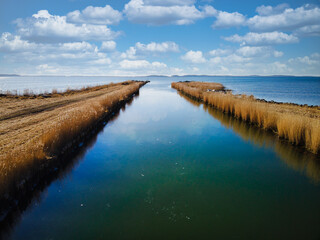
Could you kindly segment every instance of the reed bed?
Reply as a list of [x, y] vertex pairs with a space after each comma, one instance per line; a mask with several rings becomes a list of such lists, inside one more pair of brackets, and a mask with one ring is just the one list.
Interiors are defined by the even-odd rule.
[[[257, 126], [251, 126], [246, 122], [232, 116], [208, 105], [204, 105], [204, 110], [206, 111], [221, 123], [224, 127], [232, 129], [236, 134], [246, 141], [249, 141], [254, 144], [260, 147], [273, 148], [278, 156], [290, 167], [296, 170], [296, 171], [303, 172], [311, 179], [313, 183], [318, 184], [320, 183], [320, 162], [318, 156], [307, 151], [301, 151], [304, 149], [297, 148], [293, 145], [287, 142], [280, 139], [270, 131], [265, 131], [261, 128]], [[190, 100], [190, 97], [188, 101], [196, 101], [194, 100]]]
[[[132, 95], [138, 92], [140, 87], [147, 83], [145, 82], [134, 82], [132, 81], [116, 88], [106, 93], [93, 98], [87, 99], [75, 104], [65, 107], [56, 109], [57, 115], [52, 119], [32, 125], [32, 128], [37, 128], [38, 135], [28, 138], [20, 144], [14, 147], [9, 151], [0, 153], [0, 172], [1, 177], [5, 177], [12, 170], [21, 167], [26, 167], [38, 160], [49, 159], [61, 155], [83, 139], [88, 132], [95, 128], [95, 124], [109, 116], [111, 116], [114, 110], [122, 106], [124, 102], [128, 100]], [[28, 116], [21, 119], [28, 118]]]
[[196, 87], [203, 83], [198, 82], [197, 85], [186, 82], [179, 82], [177, 83], [172, 83], [172, 87], [182, 92], [191, 97], [201, 101], [235, 117], [256, 125], [264, 129], [273, 131], [281, 138], [288, 140], [291, 143], [295, 145], [301, 145], [313, 153], [318, 154], [320, 150], [320, 111], [318, 107], [312, 107], [289, 104], [274, 103], [258, 100], [252, 96], [242, 95], [235, 95], [230, 92], [222, 91], [216, 88], [216, 92], [212, 92], [204, 91], [202, 87]]

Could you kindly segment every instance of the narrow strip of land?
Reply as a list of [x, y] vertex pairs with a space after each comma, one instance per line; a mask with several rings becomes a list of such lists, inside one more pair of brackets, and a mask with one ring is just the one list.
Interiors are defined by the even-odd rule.
[[85, 134], [88, 129], [93, 128], [95, 123], [107, 115], [112, 113], [113, 108], [122, 104], [142, 87], [146, 82], [138, 81], [128, 81], [120, 83], [111, 84], [78, 90], [69, 90], [63, 93], [18, 96], [10, 95], [0, 95], [0, 169], [1, 175], [5, 174], [10, 168], [14, 168], [18, 165], [25, 165], [37, 159], [42, 159], [51, 158], [58, 155], [62, 152], [71, 147], [74, 139]]
[[273, 131], [276, 134], [281, 138], [287, 140], [293, 144], [303, 146], [310, 151], [316, 154], [320, 153], [320, 106], [311, 106], [286, 103], [269, 102], [264, 100], [254, 98], [254, 96], [240, 95], [234, 95], [231, 91], [227, 91], [222, 84], [216, 83], [194, 82], [178, 82], [176, 83], [172, 83], [172, 87], [192, 98], [196, 99], [214, 107], [235, 117], [256, 125], [264, 129]]

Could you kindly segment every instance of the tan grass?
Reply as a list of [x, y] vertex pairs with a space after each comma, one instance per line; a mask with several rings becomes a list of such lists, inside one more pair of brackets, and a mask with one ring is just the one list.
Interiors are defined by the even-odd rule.
[[[178, 83], [172, 83], [172, 87], [188, 95], [216, 108], [233, 116], [261, 127], [265, 129], [274, 131], [280, 137], [286, 139], [293, 144], [298, 145], [303, 145], [309, 150], [314, 153], [319, 153], [320, 147], [320, 112], [319, 107], [311, 107], [292, 104], [285, 104], [273, 103], [257, 100], [253, 96], [239, 95], [233, 95], [232, 93], [223, 91], [221, 92], [210, 92], [203, 90], [207, 87], [205, 82], [204, 87], [200, 87], [202, 83], [198, 82], [196, 84], [192, 82], [180, 82]], [[225, 88], [219, 88], [222, 90]]]
[[[23, 107], [28, 110], [28, 106], [33, 106], [29, 109], [34, 109], [37, 104], [46, 110], [34, 113], [30, 111], [21, 115], [12, 114], [12, 119], [1, 120], [0, 135], [0, 179], [9, 173], [13, 169], [30, 164], [35, 161], [53, 157], [59, 155], [71, 147], [74, 142], [85, 135], [91, 129], [95, 127], [95, 124], [105, 116], [112, 113], [113, 109], [119, 105], [122, 101], [127, 99], [140, 89], [139, 88], [146, 82], [137, 82], [131, 81], [124, 85], [121, 83], [101, 88], [95, 92], [87, 88], [85, 93], [81, 92], [71, 96], [52, 99], [46, 103], [51, 106], [55, 102], [54, 108], [51, 107], [47, 109], [41, 105], [44, 101], [40, 99], [14, 99], [10, 98], [2, 99], [3, 103], [3, 108], [8, 109], [12, 106], [18, 113], [20, 109], [16, 109], [16, 105]], [[60, 104], [62, 98], [64, 104]], [[65, 103], [66, 99], [71, 101]], [[0, 111], [1, 114], [6, 111]]]
[[236, 134], [246, 141], [248, 141], [260, 147], [272, 147], [280, 158], [282, 160], [289, 166], [299, 172], [303, 172], [316, 184], [320, 183], [320, 162], [318, 156], [314, 154], [305, 151], [301, 151], [302, 149], [296, 147], [276, 137], [272, 132], [266, 131], [258, 127], [248, 125], [248, 124], [240, 119], [234, 117], [229, 114], [224, 113], [218, 109], [211, 107], [207, 105], [204, 105], [204, 110], [206, 111], [216, 119], [220, 121], [221, 124], [227, 128], [231, 128]]

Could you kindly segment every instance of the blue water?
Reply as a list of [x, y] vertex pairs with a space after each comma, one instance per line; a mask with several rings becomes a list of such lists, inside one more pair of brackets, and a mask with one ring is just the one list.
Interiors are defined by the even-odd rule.
[[[203, 239], [299, 239], [307, 240], [320, 239], [320, 161], [319, 157], [282, 141], [272, 134], [233, 118], [226, 114], [191, 100], [170, 87], [170, 80], [187, 80], [183, 78], [151, 78], [152, 82], [143, 87], [133, 101], [124, 108], [86, 143], [74, 157], [54, 161], [52, 165], [47, 163], [30, 165], [29, 171], [19, 171], [6, 182], [0, 182], [0, 202], [10, 203], [7, 208], [0, 205], [0, 238], [17, 239]], [[219, 79], [235, 89], [239, 85], [233, 78]], [[252, 92], [253, 79], [243, 79], [248, 89]], [[55, 84], [51, 82], [51, 86], [63, 85], [67, 78], [61, 78]], [[97, 84], [112, 80], [103, 78], [92, 78]], [[80, 86], [85, 82], [72, 78], [74, 86]], [[263, 95], [267, 92], [259, 91]]]
[[49, 92], [55, 89], [62, 91], [68, 88], [80, 88], [84, 86], [90, 86], [99, 85], [112, 82], [117, 82], [130, 79], [137, 80], [150, 80], [152, 84], [162, 84], [166, 83], [169, 86], [172, 81], [203, 81], [218, 82], [223, 84], [237, 94], [249, 94], [259, 98], [281, 102], [289, 102], [301, 104], [316, 105], [320, 105], [320, 77], [300, 77], [282, 76], [262, 77], [258, 76], [238, 77], [223, 76], [203, 77], [55, 77], [37, 77], [26, 77], [4, 77], [0, 78], [0, 90], [5, 92], [7, 90], [16, 90], [22, 94], [24, 89], [29, 89], [36, 93], [47, 91]]

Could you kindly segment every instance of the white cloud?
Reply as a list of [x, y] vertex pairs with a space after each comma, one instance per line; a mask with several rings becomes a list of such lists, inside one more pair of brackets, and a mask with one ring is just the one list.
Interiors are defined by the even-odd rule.
[[241, 56], [237, 54], [233, 53], [235, 54], [232, 54], [222, 58], [222, 62], [229, 63], [229, 64], [232, 63], [240, 63], [240, 64], [242, 63], [249, 62], [251, 59], [247, 57], [243, 56]]
[[237, 51], [238, 54], [245, 57], [255, 57], [259, 56], [266, 55], [266, 54], [269, 50], [269, 48], [267, 47], [259, 47], [246, 46], [239, 48]]
[[119, 11], [115, 10], [111, 7], [111, 6], [107, 5], [104, 7], [97, 7], [89, 6], [80, 12], [79, 10], [74, 11], [67, 14], [67, 22], [76, 23], [96, 24], [109, 25], [114, 24], [118, 24], [122, 19], [122, 15]]
[[301, 36], [320, 36], [320, 23], [319, 25], [315, 25], [305, 26], [298, 29], [294, 31], [295, 34]]
[[[77, 42], [67, 43], [59, 44], [58, 47], [61, 52], [67, 51], [66, 52], [70, 51], [83, 52], [90, 51], [94, 51], [96, 47], [93, 45], [87, 42], [83, 42], [85, 41], [81, 42]], [[50, 46], [50, 45], [46, 45], [47, 47]], [[54, 46], [51, 45], [53, 48]], [[44, 46], [43, 44], [42, 46]]]
[[276, 6], [275, 7], [262, 5], [262, 6], [257, 7], [256, 10], [260, 16], [267, 16], [274, 15], [282, 13], [285, 9], [289, 8], [289, 5], [287, 4], [280, 4]]
[[274, 57], [279, 58], [277, 57], [281, 57], [285, 54], [283, 52], [279, 51], [274, 51], [273, 53]]
[[105, 53], [99, 51], [99, 49], [93, 44], [84, 41], [80, 42], [56, 43], [55, 44], [33, 43], [25, 40], [21, 40], [19, 36], [15, 36], [8, 33], [3, 33], [0, 39], [0, 52], [8, 53], [4, 57], [7, 62], [14, 63], [36, 64], [45, 66], [48, 65], [52, 65], [55, 63], [60, 63], [66, 65], [80, 65], [87, 64], [91, 65], [98, 64], [110, 64], [112, 59], [109, 59]]
[[159, 62], [153, 62], [151, 63], [146, 60], [124, 60], [119, 63], [119, 64], [122, 69], [156, 69], [167, 68], [167, 65], [163, 63]]
[[215, 13], [216, 20], [213, 24], [212, 27], [215, 28], [227, 28], [241, 26], [245, 24], [246, 23], [246, 19], [245, 16], [237, 12], [230, 13], [222, 11], [218, 11], [216, 15]]
[[240, 48], [235, 52], [239, 55], [245, 57], [267, 57], [273, 56], [275, 57], [279, 57], [283, 56], [283, 52], [278, 51], [274, 50], [273, 49], [272, 47], [260, 46], [245, 46]]
[[157, 42], [152, 42], [148, 44], [145, 44], [138, 42], [134, 45], [136, 46], [131, 46], [126, 52], [121, 54], [121, 58], [136, 59], [138, 55], [139, 56], [143, 56], [149, 54], [161, 54], [171, 52], [179, 52], [179, 45], [174, 42], [166, 41], [168, 42], [155, 43]]
[[6, 32], [2, 34], [0, 40], [0, 52], [17, 52], [29, 50], [33, 50], [38, 46], [34, 43], [31, 43], [27, 41], [23, 40], [22, 40], [20, 36], [15, 36], [10, 33]]
[[276, 14], [277, 11], [271, 7], [264, 7], [258, 10], [259, 13], [264, 15], [257, 15], [249, 19], [247, 23], [250, 29], [256, 31], [264, 31], [262, 32], [271, 31], [278, 31], [289, 30], [293, 31], [306, 26], [319, 25], [320, 13], [320, 8], [315, 6], [307, 5], [303, 6], [295, 9], [289, 8], [280, 11], [280, 13]]
[[116, 42], [114, 41], [103, 41], [100, 48], [100, 51], [111, 52], [109, 51], [114, 51], [116, 48]]
[[236, 34], [232, 36], [224, 38], [226, 40], [232, 42], [237, 42], [242, 44], [240, 45], [267, 45], [282, 44], [297, 43], [299, 40], [296, 36], [287, 34], [282, 32], [276, 32], [256, 33], [250, 32], [243, 36], [240, 36]]
[[199, 63], [205, 63], [206, 61], [207, 60], [203, 57], [203, 53], [200, 51], [191, 51], [193, 50], [189, 51], [184, 55], [180, 58], [183, 60], [189, 62], [198, 64]]
[[320, 66], [320, 55], [319, 53], [315, 53], [310, 56], [298, 57], [289, 59], [288, 62], [294, 64], [298, 64], [315, 65]]
[[144, 2], [146, 5], [159, 6], [174, 6], [179, 5], [183, 6], [184, 5], [191, 5], [195, 3], [195, 0], [144, 0]]
[[163, 4], [159, 4], [163, 1], [154, 1], [134, 0], [130, 0], [130, 2], [126, 4], [124, 8], [124, 12], [129, 20], [135, 23], [145, 24], [152, 25], [165, 25], [169, 24], [182, 25], [191, 24], [198, 20], [212, 15], [213, 8], [210, 6], [204, 6], [200, 12], [195, 6], [190, 4], [194, 1], [186, 1], [187, 4], [183, 4], [183, 1], [176, 0], [166, 1], [165, 0]]
[[97, 41], [102, 40], [109, 40], [113, 39], [119, 35], [119, 33], [114, 32], [106, 26], [102, 25], [97, 25], [85, 24], [77, 25], [67, 22], [65, 16], [60, 16], [52, 15], [46, 10], [41, 10], [30, 18], [24, 19], [17, 19], [15, 22], [17, 26], [17, 31], [23, 38], [31, 40], [37, 42], [51, 42], [72, 41], [95, 40]]
[[102, 58], [95, 60], [89, 63], [95, 65], [97, 64], [98, 65], [104, 65], [111, 64], [111, 62], [112, 62], [110, 58]]
[[229, 49], [213, 49], [215, 50], [211, 50], [209, 53], [209, 55], [214, 56], [222, 56], [227, 55], [231, 53], [231, 50]]
[[215, 16], [216, 20], [211, 27], [215, 28], [226, 28], [244, 26], [248, 26], [252, 32], [270, 32], [291, 31], [296, 36], [320, 36], [320, 9], [318, 6], [307, 4], [297, 8], [296, 9], [290, 8], [288, 4], [281, 4], [274, 7], [262, 5], [256, 8], [258, 14], [248, 19], [242, 14], [237, 12], [229, 13], [230, 12], [219, 11], [211, 7], [211, 16]]
[[152, 42], [148, 44], [143, 44], [139, 42], [135, 44], [135, 47], [136, 49], [141, 52], [152, 52], [152, 53], [156, 52], [160, 53], [171, 52], [178, 52], [179, 50], [179, 46], [174, 42], [164, 42], [160, 43]]
[[136, 57], [136, 49], [135, 47], [131, 47], [127, 50], [126, 51], [126, 52], [121, 54], [121, 58], [135, 59]]

